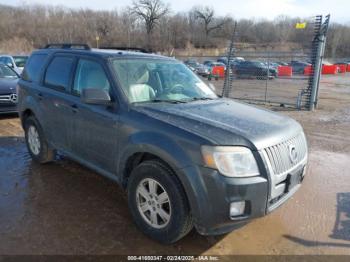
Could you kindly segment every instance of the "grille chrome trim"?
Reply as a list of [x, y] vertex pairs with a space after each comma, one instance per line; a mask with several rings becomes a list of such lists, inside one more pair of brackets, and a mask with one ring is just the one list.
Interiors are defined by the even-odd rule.
[[[296, 136], [290, 139], [276, 145], [268, 147], [262, 150], [266, 153], [267, 159], [268, 157], [267, 161], [269, 161], [274, 175], [282, 176], [292, 170], [301, 163], [304, 162], [305, 158], [307, 155], [307, 145], [304, 133], [301, 133]], [[291, 146], [294, 146], [297, 153], [297, 157], [295, 163], [291, 160], [289, 155]]]
[[[271, 200], [282, 195], [281, 190], [282, 185], [286, 185], [284, 181], [286, 180], [288, 174], [292, 173], [302, 168], [304, 168], [307, 163], [308, 155], [308, 151], [307, 144], [305, 136], [303, 132], [302, 132], [292, 138], [278, 144], [266, 148], [259, 151], [262, 158], [264, 162], [268, 175], [270, 179], [270, 191], [269, 200]], [[297, 161], [293, 164], [289, 158], [289, 154], [288, 145], [293, 144], [291, 143], [295, 143], [295, 147], [301, 152], [298, 156]]]
[[[17, 95], [15, 94], [8, 94], [4, 95], [0, 95], [0, 103], [11, 103], [15, 104], [17, 101]], [[14, 102], [14, 98], [15, 96], [16, 100]]]

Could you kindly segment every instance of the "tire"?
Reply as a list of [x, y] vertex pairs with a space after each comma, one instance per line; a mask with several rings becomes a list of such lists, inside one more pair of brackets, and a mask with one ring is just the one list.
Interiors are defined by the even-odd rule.
[[[166, 165], [159, 161], [155, 160], [152, 160], [143, 162], [132, 171], [128, 184], [128, 198], [129, 208], [135, 223], [144, 234], [153, 239], [164, 244], [170, 244], [177, 241], [189, 233], [193, 227], [193, 223], [188, 202], [183, 188], [175, 174]], [[146, 184], [153, 180], [158, 183], [157, 187], [159, 195], [163, 191], [167, 193], [169, 201], [161, 206], [170, 217], [167, 222], [163, 221], [160, 215], [155, 215], [157, 223], [150, 224], [152, 215], [150, 209], [142, 213], [139, 203], [143, 201], [147, 202], [148, 201], [139, 194], [139, 186], [145, 185], [144, 189], [150, 191]], [[160, 201], [160, 198], [155, 200]], [[155, 225], [159, 222], [160, 225]]]
[[[41, 164], [50, 162], [55, 159], [55, 151], [49, 147], [42, 129], [39, 123], [35, 117], [31, 116], [26, 119], [24, 123], [25, 139], [28, 150], [33, 160]], [[33, 139], [37, 141], [33, 144]], [[37, 134], [37, 140], [35, 138]]]

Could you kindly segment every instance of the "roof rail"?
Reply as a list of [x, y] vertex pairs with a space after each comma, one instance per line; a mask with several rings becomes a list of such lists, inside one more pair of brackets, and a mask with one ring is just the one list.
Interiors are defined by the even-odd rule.
[[46, 49], [74, 49], [87, 50], [91, 50], [90, 46], [87, 44], [82, 44], [76, 43], [78, 44], [66, 43], [55, 43], [53, 44], [48, 44], [43, 48]]
[[149, 51], [143, 48], [131, 47], [101, 47], [98, 49], [105, 49], [114, 50], [131, 51], [145, 53], [151, 53], [151, 51]]

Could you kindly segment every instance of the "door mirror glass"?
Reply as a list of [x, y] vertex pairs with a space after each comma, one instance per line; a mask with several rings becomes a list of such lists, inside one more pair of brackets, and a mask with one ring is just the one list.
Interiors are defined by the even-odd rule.
[[111, 98], [108, 91], [104, 90], [105, 89], [91, 88], [87, 88], [82, 90], [81, 97], [82, 102], [87, 104], [104, 105], [109, 105], [111, 102]]

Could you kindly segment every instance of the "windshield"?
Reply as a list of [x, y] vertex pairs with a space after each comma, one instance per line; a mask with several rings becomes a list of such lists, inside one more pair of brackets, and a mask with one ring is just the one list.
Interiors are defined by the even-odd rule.
[[112, 65], [115, 72], [125, 93], [131, 103], [148, 102], [171, 102], [186, 102], [201, 99], [213, 99], [217, 98], [214, 92], [203, 82], [186, 66], [182, 63], [177, 61], [146, 59], [116, 59], [112, 61]]
[[14, 56], [13, 58], [15, 63], [17, 67], [24, 67], [28, 58], [27, 56]]
[[11, 69], [7, 66], [3, 64], [0, 64], [0, 78], [18, 78], [17, 74]]

